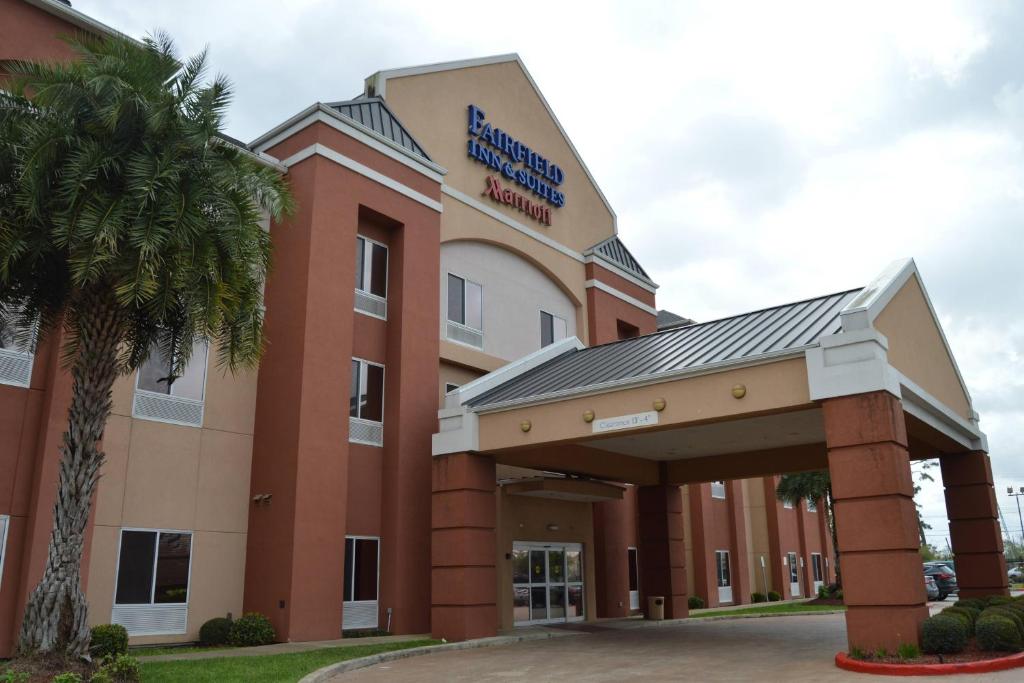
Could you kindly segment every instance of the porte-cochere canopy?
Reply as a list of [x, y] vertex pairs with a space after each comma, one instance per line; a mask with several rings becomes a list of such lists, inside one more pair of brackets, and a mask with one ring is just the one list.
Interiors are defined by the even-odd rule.
[[[913, 260], [896, 261], [865, 287], [588, 348], [574, 338], [553, 344], [449, 393], [434, 439], [435, 534], [443, 527], [447, 543], [460, 523], [478, 537], [487, 520], [468, 520], [492, 488], [495, 463], [561, 474], [565, 479], [550, 495], [571, 495], [572, 487], [604, 482], [638, 485], [642, 574], [649, 594], [665, 596], [668, 616], [686, 616], [680, 485], [815, 469], [830, 470], [848, 610], [848, 634], [853, 647], [894, 649], [903, 642], [917, 642], [920, 622], [927, 616], [919, 556], [910, 459], [941, 458], [962, 594], [1006, 591], [1006, 581], [985, 439], [966, 387]], [[469, 612], [435, 602], [435, 634], [454, 638], [491, 633], [477, 603]], [[444, 511], [449, 506], [470, 505], [456, 524]], [[498, 590], [468, 582], [468, 590]], [[481, 495], [460, 502], [467, 490]]]

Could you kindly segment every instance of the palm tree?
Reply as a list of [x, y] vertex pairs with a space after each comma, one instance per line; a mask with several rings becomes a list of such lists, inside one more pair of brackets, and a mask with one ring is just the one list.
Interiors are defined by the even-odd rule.
[[70, 40], [78, 59], [58, 64], [15, 62], [4, 65], [11, 78], [8, 93], [0, 93], [0, 329], [14, 326], [22, 343], [35, 344], [37, 337], [58, 336], [74, 385], [60, 451], [59, 484], [47, 561], [41, 581], [29, 597], [19, 637], [19, 654], [85, 655], [88, 646], [87, 607], [79, 582], [85, 527], [104, 456], [98, 445], [111, 409], [111, 388], [117, 376], [134, 372], [153, 352], [171, 360], [175, 377], [188, 362], [194, 343], [204, 339], [217, 347], [219, 364], [231, 370], [256, 365], [262, 350], [262, 288], [270, 263], [270, 236], [259, 226], [264, 214], [279, 218], [294, 209], [285, 179], [247, 153], [225, 142], [220, 132], [232, 91], [222, 75], [205, 84], [205, 52], [181, 62], [169, 37], [160, 33], [146, 40], [82, 38]]
[[798, 508], [802, 500], [824, 501], [826, 505], [827, 517], [833, 544], [834, 560], [837, 583], [841, 583], [840, 574], [839, 553], [830, 478], [828, 470], [813, 471], [794, 473], [782, 475], [776, 487], [776, 497], [780, 500]]

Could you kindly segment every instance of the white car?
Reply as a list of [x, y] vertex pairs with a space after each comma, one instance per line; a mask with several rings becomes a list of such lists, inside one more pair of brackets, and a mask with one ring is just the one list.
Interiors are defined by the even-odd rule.
[[1014, 567], [1009, 569], [1008, 574], [1008, 578], [1013, 581], [1018, 581], [1016, 582], [1024, 581], [1024, 570], [1020, 567]]

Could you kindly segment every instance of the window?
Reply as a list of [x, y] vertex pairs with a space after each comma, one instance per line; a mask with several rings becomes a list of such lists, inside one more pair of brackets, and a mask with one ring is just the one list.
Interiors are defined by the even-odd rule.
[[629, 591], [638, 591], [638, 549], [630, 546], [627, 550]]
[[567, 334], [567, 328], [566, 321], [559, 317], [541, 310], [540, 315], [541, 339], [541, 348], [545, 347], [555, 342], [565, 339]]
[[0, 311], [5, 315], [0, 316], [0, 384], [8, 384], [25, 387], [29, 387], [33, 360], [33, 355], [29, 346], [18, 342], [16, 338], [17, 334], [13, 325], [3, 323], [11, 315], [11, 311]]
[[817, 512], [817, 508], [816, 501], [810, 498], [806, 499], [807, 512]]
[[824, 574], [821, 554], [817, 553], [811, 553], [813, 577], [814, 582], [823, 582], [823, 578]]
[[482, 326], [482, 287], [478, 284], [452, 274], [448, 274], [447, 285], [447, 337], [452, 340], [481, 348], [483, 343]]
[[128, 605], [187, 604], [188, 598], [192, 533], [186, 532], [132, 530], [122, 530], [116, 584], [115, 605]]
[[799, 580], [799, 572], [797, 564], [797, 555], [794, 551], [787, 553], [787, 562], [789, 567], [790, 581], [793, 584], [798, 584]]
[[383, 433], [384, 366], [359, 359], [352, 359], [351, 368], [349, 441], [377, 446], [382, 446]]
[[711, 494], [712, 498], [721, 499], [726, 499], [726, 486], [725, 481], [713, 481], [711, 484]]
[[445, 394], [449, 394], [458, 389], [459, 385], [454, 384], [450, 383], [445, 383]]
[[355, 274], [355, 310], [373, 316], [386, 319], [386, 306], [388, 267], [388, 248], [384, 245], [361, 236], [357, 236]]
[[139, 369], [133, 408], [133, 417], [201, 427], [208, 355], [208, 346], [206, 342], [196, 342], [188, 363], [179, 376], [174, 374], [171, 360], [154, 345], [150, 352], [150, 356]]
[[5, 515], [0, 515], [0, 587], [2, 587], [4, 564], [7, 533], [9, 523], [9, 516]]
[[731, 582], [729, 556], [729, 551], [721, 550], [715, 551], [716, 559], [718, 587], [727, 587], [731, 586]]
[[379, 538], [350, 536], [345, 538], [345, 553], [343, 599], [343, 630], [369, 628], [376, 628], [378, 624], [379, 542]]

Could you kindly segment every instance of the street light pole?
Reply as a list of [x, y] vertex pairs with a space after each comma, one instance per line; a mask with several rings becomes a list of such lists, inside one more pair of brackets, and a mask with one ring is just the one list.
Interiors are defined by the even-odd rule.
[[[1021, 542], [1018, 546], [1020, 549], [1024, 544], [1024, 517], [1021, 513], [1021, 507], [1020, 500], [1021, 496], [1024, 496], [1024, 486], [1021, 486], [1016, 494], [1012, 487], [1008, 487], [1007, 490], [1008, 495], [1015, 498], [1018, 510], [1018, 515], [1021, 528]], [[1019, 550], [1017, 554], [1021, 554]]]

